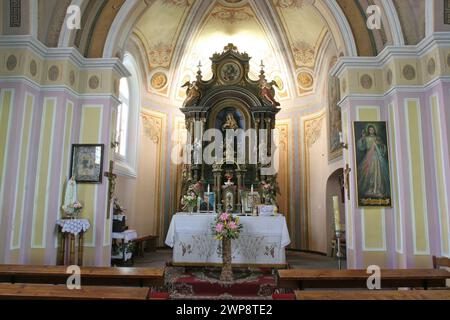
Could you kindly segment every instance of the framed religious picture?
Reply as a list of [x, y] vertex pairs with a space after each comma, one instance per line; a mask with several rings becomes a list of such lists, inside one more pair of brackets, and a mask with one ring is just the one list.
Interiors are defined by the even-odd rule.
[[72, 144], [71, 170], [70, 175], [75, 179], [77, 183], [91, 183], [98, 184], [102, 183], [103, 168], [103, 164], [104, 144]]
[[389, 157], [389, 149], [387, 129], [387, 122], [354, 122], [355, 161], [356, 167], [357, 199], [359, 207], [391, 207], [392, 205]]
[[215, 193], [213, 192], [205, 192], [203, 198], [201, 202], [200, 209], [201, 212], [206, 212], [208, 213], [215, 212]]
[[219, 68], [219, 75], [221, 82], [228, 85], [232, 85], [237, 83], [241, 80], [243, 75], [243, 71], [240, 65], [236, 62], [231, 60], [226, 60]]

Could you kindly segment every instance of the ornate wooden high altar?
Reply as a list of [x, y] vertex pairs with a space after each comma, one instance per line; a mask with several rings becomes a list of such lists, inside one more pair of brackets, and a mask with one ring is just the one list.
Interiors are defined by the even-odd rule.
[[[275, 127], [275, 118], [281, 105], [274, 99], [276, 82], [266, 80], [263, 63], [261, 69], [258, 80], [253, 80], [249, 78], [250, 64], [250, 56], [246, 53], [240, 53], [235, 45], [231, 44], [225, 47], [223, 52], [214, 54], [212, 58], [212, 79], [203, 81], [200, 67], [195, 81], [186, 83], [183, 87], [187, 87], [187, 97], [181, 110], [185, 114], [189, 140], [187, 144], [192, 145], [190, 161], [184, 168], [183, 195], [195, 189], [198, 196], [203, 197], [206, 190], [206, 186], [211, 185], [215, 196], [215, 208], [217, 212], [225, 210], [231, 212], [244, 212], [245, 202], [243, 198], [252, 188], [262, 203], [276, 205], [276, 174], [267, 175], [262, 169], [272, 164], [262, 163], [258, 156], [256, 161], [250, 161], [250, 152], [258, 154], [261, 140], [268, 141], [264, 146], [267, 156], [271, 157], [273, 149], [272, 132]], [[256, 143], [253, 147], [245, 143], [245, 162], [237, 161], [239, 142], [234, 143], [234, 154], [230, 157], [216, 160], [209, 164], [195, 156], [195, 148], [201, 144], [203, 150], [209, 144], [202, 139], [207, 129], [216, 129], [221, 131], [225, 138], [227, 130], [240, 130], [256, 129]], [[224, 147], [224, 158], [227, 154]]]

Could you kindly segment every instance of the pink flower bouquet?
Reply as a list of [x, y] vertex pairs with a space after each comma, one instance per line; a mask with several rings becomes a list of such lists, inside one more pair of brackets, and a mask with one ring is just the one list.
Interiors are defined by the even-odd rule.
[[214, 222], [212, 226], [212, 230], [217, 240], [230, 239], [237, 239], [243, 226], [239, 221], [239, 217], [235, 217], [231, 214], [227, 213], [219, 213], [216, 217]]

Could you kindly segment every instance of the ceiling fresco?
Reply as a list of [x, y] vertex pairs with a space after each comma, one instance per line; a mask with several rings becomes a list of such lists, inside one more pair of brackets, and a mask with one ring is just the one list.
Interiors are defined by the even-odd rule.
[[177, 43], [180, 31], [192, 7], [193, 0], [156, 0], [145, 13], [135, 27], [134, 32], [139, 38], [143, 45], [147, 56], [149, 70], [153, 70], [159, 68], [169, 68], [170, 66], [174, 50]]
[[[211, 71], [211, 62], [210, 58], [214, 52], [221, 52], [228, 43], [232, 43], [238, 47], [239, 51], [248, 53], [252, 58], [250, 68], [251, 77], [256, 80], [263, 62], [267, 76], [272, 79], [276, 79], [283, 89], [278, 92], [278, 98], [282, 99], [288, 97], [288, 93], [279, 58], [270, 39], [253, 8], [247, 1], [235, 1], [228, 3], [222, 1], [216, 3], [204, 18], [202, 23], [195, 36], [191, 46], [185, 54], [184, 62], [181, 67], [183, 80], [189, 79], [193, 79], [198, 69], [199, 61], [201, 64], [201, 69], [206, 79], [212, 76]], [[179, 91], [178, 98], [182, 99], [184, 95], [184, 91]]]
[[310, 0], [271, 0], [272, 4], [276, 10], [281, 20], [285, 35], [289, 42], [290, 47], [292, 51], [292, 55], [296, 68], [305, 67], [314, 69], [317, 55], [322, 41], [327, 31], [327, 27], [322, 17], [313, 5], [314, 1]]
[[[242, 52], [246, 52], [252, 57], [250, 71], [252, 78], [257, 79], [262, 61], [268, 77], [275, 80], [282, 89], [277, 94], [280, 100], [291, 98], [292, 94], [304, 95], [314, 91], [314, 71], [321, 44], [327, 32], [327, 25], [311, 0], [266, 0], [267, 7], [274, 17], [273, 22], [278, 25], [282, 31], [281, 37], [270, 34], [257, 8], [262, 2], [258, 3], [254, 0], [222, 0], [210, 1], [209, 9], [201, 13], [193, 9], [199, 0], [155, 0], [143, 15], [133, 31], [138, 38], [144, 51], [149, 75], [149, 86], [151, 90], [165, 95], [169, 94], [168, 86], [175, 81], [182, 83], [195, 78], [200, 63], [204, 78], [211, 77], [211, 62], [209, 58], [216, 52], [222, 52], [224, 46], [232, 42]], [[191, 38], [186, 48], [178, 50], [183, 56], [179, 59], [174, 58], [174, 53], [181, 42], [180, 35], [187, 27], [189, 17], [197, 14], [203, 15], [201, 22], [191, 28], [188, 33]], [[275, 38], [284, 39], [288, 44], [288, 51], [281, 52]], [[184, 90], [176, 90], [175, 95], [180, 101], [185, 95]], [[292, 79], [288, 79], [286, 68], [291, 68]], [[294, 87], [293, 94], [288, 88]], [[293, 66], [286, 61], [294, 61]], [[176, 62], [177, 68], [173, 67]]]

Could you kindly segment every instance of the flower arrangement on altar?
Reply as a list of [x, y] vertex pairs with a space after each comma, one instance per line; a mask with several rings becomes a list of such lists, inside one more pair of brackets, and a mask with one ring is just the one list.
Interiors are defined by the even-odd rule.
[[182, 198], [181, 203], [183, 207], [183, 210], [188, 210], [186, 211], [192, 212], [197, 204], [197, 201], [200, 194], [202, 190], [203, 186], [201, 182], [197, 182], [197, 183], [190, 185], [186, 193]]
[[217, 215], [212, 227], [216, 240], [233, 239], [237, 239], [240, 233], [243, 226], [240, 222], [239, 217], [235, 217], [229, 213], [222, 213]]
[[277, 194], [281, 193], [280, 192], [278, 184], [276, 182], [276, 177], [268, 177], [267, 179], [262, 181], [261, 183], [262, 191], [262, 197], [265, 204], [276, 205], [276, 200]]

